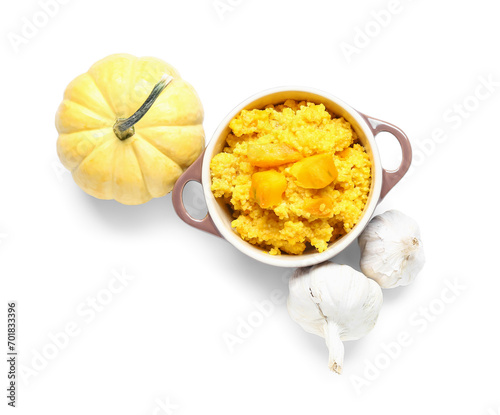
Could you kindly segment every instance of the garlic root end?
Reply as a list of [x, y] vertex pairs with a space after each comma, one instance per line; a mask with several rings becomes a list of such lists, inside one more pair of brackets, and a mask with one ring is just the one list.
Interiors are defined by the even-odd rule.
[[342, 375], [342, 366], [338, 365], [336, 362], [332, 362], [334, 363], [329, 364], [329, 369], [334, 372], [340, 375], [341, 373]]
[[342, 374], [343, 367], [344, 353], [344, 346], [340, 338], [340, 330], [336, 323], [328, 322], [326, 329], [325, 338], [327, 346], [329, 350], [329, 362], [328, 366], [334, 373]]

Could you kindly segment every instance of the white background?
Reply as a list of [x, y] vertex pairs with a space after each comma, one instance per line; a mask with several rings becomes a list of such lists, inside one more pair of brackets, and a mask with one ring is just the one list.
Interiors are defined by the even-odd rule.
[[[0, 351], [5, 353], [7, 300], [18, 301], [20, 367], [33, 370], [33, 357], [49, 349], [53, 354], [42, 369], [19, 378], [17, 414], [273, 414], [423, 414], [491, 415], [500, 413], [500, 342], [498, 326], [500, 281], [498, 267], [498, 126], [500, 95], [499, 12], [496, 1], [403, 0], [386, 27], [380, 28], [372, 14], [388, 7], [388, 1], [232, 0], [231, 10], [218, 13], [211, 0], [67, 1], [30, 40], [16, 49], [8, 38], [21, 33], [24, 19], [32, 20], [41, 7], [36, 0], [7, 1], [0, 6], [1, 40], [0, 255]], [[133, 208], [91, 198], [78, 188], [68, 173], [63, 173], [56, 156], [54, 116], [67, 83], [99, 59], [117, 52], [156, 56], [172, 63], [197, 90], [205, 106], [207, 141], [223, 117], [239, 102], [262, 89], [288, 84], [314, 87], [328, 91], [363, 112], [399, 125], [410, 137], [419, 157], [410, 173], [379, 206], [378, 213], [394, 207], [415, 218], [421, 226], [427, 257], [426, 267], [413, 286], [384, 292], [385, 304], [375, 329], [364, 339], [346, 344], [344, 375], [329, 373], [325, 340], [305, 332], [289, 318], [284, 303], [276, 304], [247, 338], [230, 349], [224, 339], [258, 311], [256, 304], [269, 300], [274, 289], [287, 295], [286, 270], [260, 264], [244, 256], [224, 241], [186, 226], [174, 213], [170, 195]], [[81, 317], [88, 298], [98, 296], [121, 270], [135, 278], [98, 313]], [[394, 358], [385, 359], [383, 346], [395, 341], [401, 332], [407, 332], [413, 340]], [[57, 335], [72, 321], [80, 333], [54, 352], [50, 335]], [[447, 283], [456, 280], [466, 287], [451, 303], [440, 309], [440, 296]], [[368, 27], [369, 39], [348, 59], [340, 48]], [[355, 244], [334, 260], [357, 267], [359, 248]], [[7, 368], [2, 365], [0, 413], [6, 413]], [[498, 82], [489, 94], [479, 86], [480, 99], [472, 98], [482, 76]], [[359, 389], [352, 382], [374, 364], [380, 366]], [[468, 111], [453, 122], [443, 118], [466, 100]], [[394, 141], [380, 140], [385, 162], [391, 163]], [[427, 325], [415, 323], [430, 303], [436, 311]], [[431, 142], [433, 131], [442, 128], [448, 136], [439, 143]]]

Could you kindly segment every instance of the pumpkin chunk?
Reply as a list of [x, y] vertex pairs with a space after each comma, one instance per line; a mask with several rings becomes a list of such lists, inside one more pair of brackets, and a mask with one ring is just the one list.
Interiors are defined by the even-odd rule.
[[312, 215], [316, 217], [321, 218], [329, 217], [331, 213], [333, 206], [333, 202], [331, 198], [327, 197], [321, 197], [314, 199], [306, 199], [304, 203], [304, 210]]
[[331, 183], [337, 178], [338, 174], [333, 158], [330, 154], [321, 154], [308, 157], [296, 163], [290, 168], [290, 172], [296, 179], [296, 184], [302, 188], [311, 189], [320, 189], [325, 187]]
[[337, 153], [336, 153], [339, 157], [346, 158], [350, 157], [353, 154], [354, 150], [353, 148], [349, 147], [341, 151]]
[[252, 165], [265, 168], [279, 166], [284, 164], [296, 162], [302, 158], [301, 153], [285, 143], [271, 143], [265, 144], [253, 143], [249, 143], [247, 153], [249, 161]]
[[264, 209], [270, 208], [281, 203], [283, 194], [287, 186], [287, 182], [284, 175], [274, 170], [267, 171], [259, 172], [253, 174], [252, 177], [251, 194], [259, 206]]

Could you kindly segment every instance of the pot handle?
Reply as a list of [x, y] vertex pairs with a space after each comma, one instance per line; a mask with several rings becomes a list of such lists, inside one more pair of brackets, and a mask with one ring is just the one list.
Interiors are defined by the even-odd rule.
[[193, 164], [179, 177], [173, 189], [172, 198], [174, 209], [179, 217], [187, 224], [201, 230], [212, 234], [216, 236], [221, 236], [214, 224], [209, 213], [202, 219], [195, 219], [189, 214], [184, 204], [183, 197], [183, 192], [185, 185], [191, 181], [195, 181], [201, 184], [203, 157], [204, 151]]
[[361, 114], [367, 122], [372, 131], [374, 136], [382, 132], [388, 132], [395, 136], [401, 146], [402, 154], [402, 160], [400, 166], [395, 170], [389, 170], [383, 169], [383, 178], [381, 194], [379, 200], [381, 201], [388, 193], [402, 178], [407, 173], [412, 161], [412, 148], [409, 140], [406, 134], [401, 129], [394, 125], [378, 119]]

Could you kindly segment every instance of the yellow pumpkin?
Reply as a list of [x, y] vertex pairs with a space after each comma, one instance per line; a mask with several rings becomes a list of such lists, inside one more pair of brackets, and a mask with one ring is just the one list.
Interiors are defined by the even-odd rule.
[[204, 115], [201, 103], [194, 89], [182, 79], [176, 69], [161, 60], [149, 57], [139, 58], [124, 53], [110, 56], [94, 64], [87, 73], [79, 76], [68, 85], [56, 116], [56, 127], [58, 132], [57, 151], [62, 164], [71, 172], [75, 181], [85, 192], [99, 199], [114, 199], [123, 204], [136, 205], [169, 193], [182, 172], [194, 162], [204, 149], [205, 137], [202, 124]]

